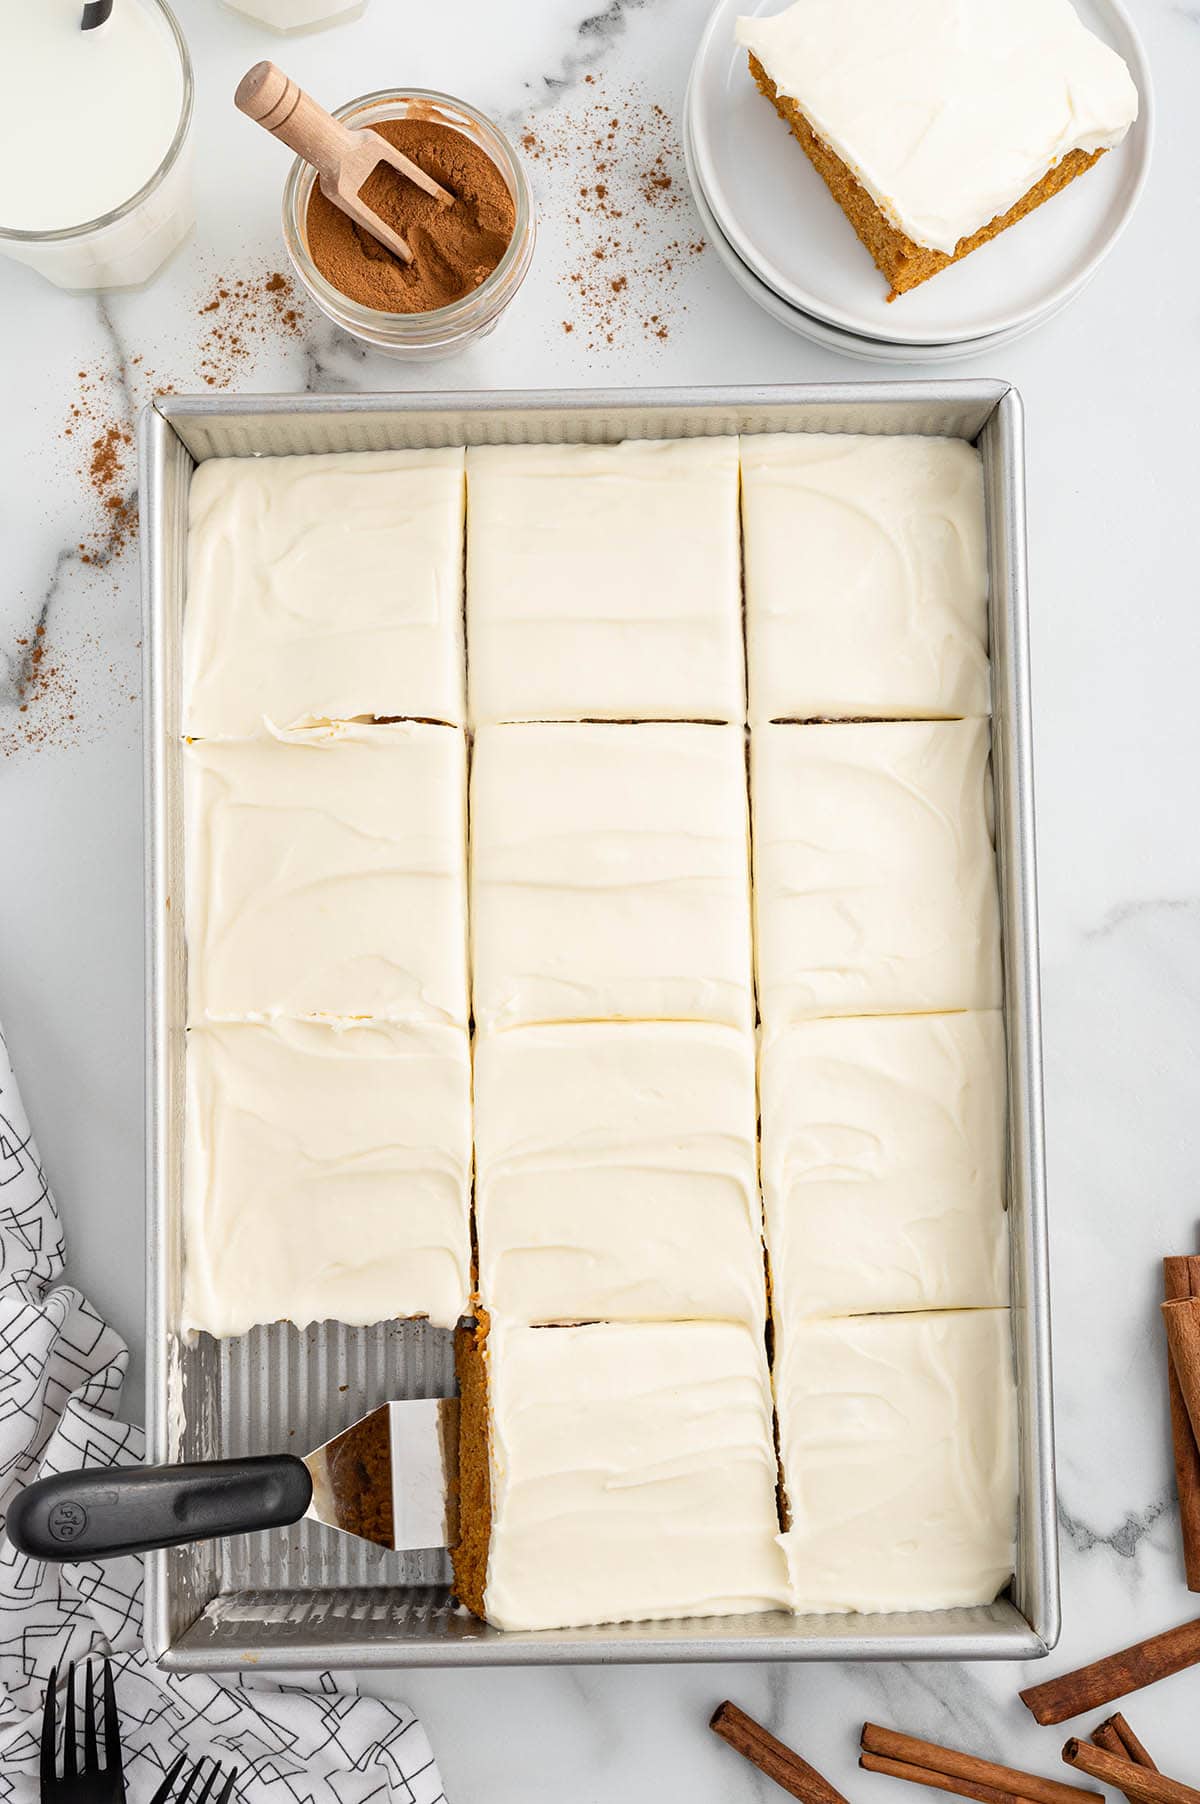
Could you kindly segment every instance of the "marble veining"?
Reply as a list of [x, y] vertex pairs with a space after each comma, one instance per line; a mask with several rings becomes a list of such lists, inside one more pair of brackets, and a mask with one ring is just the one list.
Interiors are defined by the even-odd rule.
[[[1200, 83], [1200, 8], [1174, 0], [1141, 0], [1136, 10], [1157, 84], [1161, 129], [1152, 178], [1136, 218], [1099, 276], [1061, 317], [996, 355], [934, 370], [934, 376], [1010, 378], [1026, 398], [1048, 1150], [1065, 1632], [1060, 1649], [1035, 1670], [1040, 1678], [1200, 1613], [1182, 1583], [1156, 1313], [1158, 1257], [1198, 1246], [1200, 1152], [1194, 1073], [1200, 1037], [1200, 837], [1194, 829], [1200, 726], [1194, 691], [1200, 639], [1191, 538], [1200, 357], [1193, 297], [1200, 279], [1194, 217], [1194, 96]], [[469, 0], [398, 19], [396, 0], [372, 0], [361, 23], [281, 41], [203, 0], [175, 0], [196, 60], [199, 231], [148, 291], [96, 300], [53, 292], [29, 272], [0, 260], [0, 538], [0, 1015], [66, 1222], [73, 1273], [133, 1344], [136, 1398], [142, 1335], [142, 882], [136, 545], [86, 565], [78, 548], [103, 524], [65, 424], [87, 371], [97, 423], [125, 425], [157, 386], [203, 391], [201, 309], [219, 278], [285, 267], [278, 229], [284, 152], [234, 115], [225, 98], [244, 67], [270, 55], [331, 101], [394, 80], [458, 91], [515, 128], [532, 114], [545, 126], [594, 96], [634, 96], [676, 120], [709, 0]], [[412, 1673], [372, 1679], [419, 1710], [434, 1740], [452, 1804], [768, 1804], [774, 1792], [705, 1729], [714, 1704], [729, 1695], [795, 1745], [855, 1804], [917, 1804], [897, 1783], [856, 1769], [857, 1731], [867, 1716], [1057, 1776], [1062, 1735], [1037, 1728], [1015, 1698], [1033, 1668], [830, 1664]], [[453, 363], [406, 367], [355, 346], [306, 310], [298, 332], [254, 337], [234, 381], [268, 393], [912, 379], [927, 367], [854, 364], [792, 336], [754, 310], [709, 251], [680, 264], [674, 329], [662, 340], [630, 328], [593, 347], [563, 328], [563, 285], [588, 239], [567, 226], [567, 203], [594, 170], [536, 163], [541, 227], [534, 269], [511, 315], [493, 336]], [[1164, 1769], [1200, 1784], [1193, 1732], [1200, 1673], [1186, 1674], [1127, 1701], [1127, 1715]], [[70, 700], [34, 677], [37, 626], [45, 654], [75, 688]], [[699, 229], [682, 204], [670, 228], [684, 242]], [[113, 491], [124, 500], [134, 483], [129, 454]]]

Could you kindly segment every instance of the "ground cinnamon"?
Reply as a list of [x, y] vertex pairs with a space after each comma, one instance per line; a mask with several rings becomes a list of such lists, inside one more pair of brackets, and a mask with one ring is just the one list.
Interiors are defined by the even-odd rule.
[[414, 261], [406, 266], [313, 187], [306, 216], [309, 254], [325, 279], [354, 302], [381, 311], [399, 313], [431, 312], [472, 292], [493, 272], [513, 237], [516, 207], [503, 176], [491, 156], [462, 132], [425, 117], [407, 117], [379, 122], [371, 127], [415, 162], [455, 197], [452, 207], [438, 202], [386, 164], [380, 164], [361, 189], [361, 200], [410, 244]]

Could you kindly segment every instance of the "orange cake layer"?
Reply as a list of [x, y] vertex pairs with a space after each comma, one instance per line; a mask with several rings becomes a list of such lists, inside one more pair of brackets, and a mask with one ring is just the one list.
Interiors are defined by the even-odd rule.
[[455, 1363], [460, 1392], [458, 1467], [459, 1539], [451, 1551], [454, 1593], [460, 1603], [478, 1617], [483, 1618], [492, 1514], [488, 1425], [487, 1338], [490, 1323], [482, 1310], [475, 1324], [455, 1331]]
[[839, 156], [818, 137], [794, 100], [782, 95], [752, 51], [749, 55], [750, 70], [758, 88], [785, 121], [890, 285], [889, 301], [914, 288], [1026, 216], [1092, 166], [1104, 152], [1071, 151], [1024, 194], [1009, 210], [961, 241], [951, 255], [918, 244], [892, 224]]

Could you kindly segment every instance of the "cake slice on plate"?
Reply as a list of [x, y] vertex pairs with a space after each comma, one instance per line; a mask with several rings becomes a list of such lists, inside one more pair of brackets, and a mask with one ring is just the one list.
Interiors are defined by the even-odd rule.
[[922, 0], [900, 7], [891, 0], [799, 0], [774, 16], [739, 18], [736, 39], [747, 50], [753, 80], [785, 120], [891, 286], [890, 300], [915, 287], [1003, 231], [1073, 181], [1123, 138], [1139, 112], [1137, 91], [1124, 61], [1083, 25], [1069, 0]]

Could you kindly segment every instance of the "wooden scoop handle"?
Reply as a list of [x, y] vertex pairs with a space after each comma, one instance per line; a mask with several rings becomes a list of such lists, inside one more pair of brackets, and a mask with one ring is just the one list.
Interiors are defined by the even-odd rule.
[[234, 97], [236, 107], [279, 139], [332, 182], [336, 181], [343, 161], [356, 150], [355, 136], [273, 63], [266, 61], [253, 65], [239, 84]]

